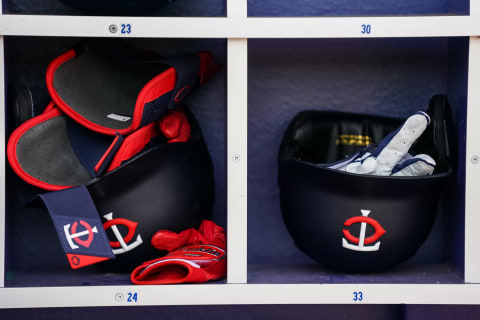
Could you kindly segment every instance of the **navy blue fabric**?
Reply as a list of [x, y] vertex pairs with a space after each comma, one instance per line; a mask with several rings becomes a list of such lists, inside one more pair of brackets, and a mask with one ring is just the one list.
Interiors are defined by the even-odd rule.
[[164, 60], [165, 63], [168, 64], [174, 68], [176, 72], [176, 83], [171, 96], [171, 100], [168, 106], [168, 109], [172, 109], [180, 101], [175, 101], [180, 90], [189, 86], [189, 89], [181, 93], [182, 98], [195, 87], [198, 83], [198, 78], [197, 74], [199, 70], [200, 65], [200, 61], [197, 55], [193, 54], [188, 54], [177, 58], [172, 58]]
[[[90, 175], [93, 178], [100, 176], [103, 171], [95, 172], [94, 168], [110, 146], [112, 144], [114, 137], [100, 134], [88, 129], [69, 119], [67, 127], [68, 134], [71, 145], [77, 157], [80, 162]], [[108, 165], [119, 146], [117, 141], [116, 146], [109, 156], [104, 162], [102, 166], [104, 170]], [[118, 140], [123, 142], [123, 138]]]
[[[53, 221], [60, 242], [65, 253], [102, 257], [115, 258], [97, 211], [91, 197], [84, 185], [58, 191], [42, 194], [38, 196], [45, 204]], [[87, 240], [88, 236], [93, 236], [92, 241], [87, 245], [83, 245], [79, 242]], [[74, 235], [84, 231], [84, 235], [76, 237]]]
[[172, 92], [165, 94], [154, 100], [145, 104], [142, 114], [142, 119], [140, 125], [142, 127], [154, 122], [162, 118], [165, 114], [170, 100], [171, 100]]
[[[161, 119], [167, 110], [175, 108], [177, 104], [183, 100], [183, 97], [196, 87], [198, 83], [198, 78], [197, 74], [199, 69], [200, 63], [198, 56], [194, 54], [189, 54], [179, 57], [162, 60], [161, 62], [171, 66], [176, 70], [176, 81], [174, 89], [170, 93], [163, 95], [156, 99], [144, 105], [140, 127]], [[180, 93], [181, 98], [176, 101], [177, 95]], [[184, 89], [181, 93], [179, 92]]]

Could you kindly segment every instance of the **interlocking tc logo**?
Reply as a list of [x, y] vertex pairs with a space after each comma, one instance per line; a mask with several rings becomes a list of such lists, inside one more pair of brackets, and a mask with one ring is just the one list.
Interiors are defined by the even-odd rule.
[[[113, 214], [112, 212], [103, 216], [107, 221], [103, 225], [104, 229], [112, 228], [113, 233], [118, 241], [109, 241], [112, 248], [119, 248], [117, 249], [113, 249], [113, 253], [117, 255], [122, 254], [131, 250], [137, 247], [143, 243], [140, 233], [137, 237], [136, 240], [129, 244], [127, 244], [131, 241], [135, 234], [136, 228], [138, 225], [138, 223], [125, 219], [121, 218], [117, 218], [113, 219]], [[124, 225], [128, 230], [128, 234], [124, 237], [122, 236], [117, 226], [118, 225]]]
[[[367, 252], [378, 251], [380, 247], [380, 241], [377, 241], [380, 237], [384, 235], [386, 232], [377, 221], [367, 216], [370, 214], [370, 210], [360, 210], [363, 216], [358, 216], [347, 219], [344, 224], [345, 227], [348, 227], [356, 223], [361, 223], [360, 228], [360, 232], [359, 237], [356, 237], [351, 234], [349, 230], [343, 228], [343, 234], [346, 238], [342, 238], [342, 246], [345, 248], [350, 250]], [[366, 230], [367, 224], [371, 225], [375, 230], [374, 234], [366, 238]], [[373, 243], [373, 245], [368, 245]]]
[[[70, 229], [70, 224], [64, 225], [64, 230], [67, 241], [71, 249], [78, 249], [80, 245], [84, 247], [88, 248], [92, 242], [94, 237], [94, 233], [98, 233], [97, 227], [92, 227], [86, 222], [82, 220], [74, 222]], [[77, 229], [79, 224], [84, 227], [84, 230], [77, 232]], [[80, 238], [87, 235], [87, 238], [83, 240]]]

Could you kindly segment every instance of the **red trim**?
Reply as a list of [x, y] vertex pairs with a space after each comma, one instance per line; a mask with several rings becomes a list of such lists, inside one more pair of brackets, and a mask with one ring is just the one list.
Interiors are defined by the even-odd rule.
[[158, 75], [147, 83], [142, 89], [137, 98], [133, 118], [131, 127], [137, 129], [140, 125], [145, 105], [146, 104], [173, 90], [175, 86], [176, 78], [176, 72], [174, 68], [170, 66], [170, 68]]
[[176, 78], [176, 73], [175, 68], [171, 67], [155, 77], [146, 84], [142, 89], [138, 98], [138, 100], [143, 99], [143, 104], [150, 102], [156, 99], [174, 89], [177, 77]]
[[69, 262], [72, 269], [77, 269], [93, 264], [103, 261], [107, 260], [110, 258], [93, 256], [74, 254], [66, 254], [67, 257]]
[[110, 153], [112, 149], [113, 149], [120, 137], [121, 136], [117, 135], [107, 150], [103, 155], [99, 161], [94, 168], [95, 172], [98, 172], [103, 163]]
[[152, 123], [144, 127], [143, 127], [127, 136], [116, 153], [109, 167], [107, 172], [109, 172], [120, 166], [123, 161], [129, 159], [136, 154], [141, 151], [150, 140], [154, 137], [160, 135], [156, 128], [156, 123]]
[[51, 101], [44, 110], [43, 113], [46, 113], [52, 110], [53, 109], [57, 108], [53, 101]]
[[47, 108], [49, 110], [36, 117], [33, 118], [25, 122], [16, 129], [10, 136], [7, 147], [7, 157], [11, 167], [18, 176], [28, 183], [37, 187], [47, 190], [55, 191], [65, 189], [72, 186], [65, 186], [53, 185], [42, 181], [30, 175], [23, 170], [18, 161], [17, 156], [17, 145], [20, 139], [26, 131], [30, 130], [33, 127], [60, 115], [62, 115], [62, 111], [57, 108], [53, 107], [52, 108], [50, 103]]

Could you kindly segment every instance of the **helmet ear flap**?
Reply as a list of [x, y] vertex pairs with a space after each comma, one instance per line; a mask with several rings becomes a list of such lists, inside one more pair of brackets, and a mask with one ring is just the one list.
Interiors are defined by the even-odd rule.
[[434, 173], [447, 172], [445, 171], [452, 172], [454, 167], [456, 157], [455, 142], [455, 133], [452, 112], [450, 105], [445, 95], [436, 95], [431, 98], [427, 112], [430, 116], [431, 122], [424, 133], [413, 146], [412, 149], [417, 153], [425, 153], [431, 155], [437, 163], [435, 168]]
[[8, 92], [7, 99], [8, 110], [12, 110], [8, 124], [13, 124], [13, 129], [19, 126], [23, 123], [35, 116], [35, 107], [33, 101], [32, 95], [30, 90], [27, 85], [21, 84], [10, 84], [7, 91]]

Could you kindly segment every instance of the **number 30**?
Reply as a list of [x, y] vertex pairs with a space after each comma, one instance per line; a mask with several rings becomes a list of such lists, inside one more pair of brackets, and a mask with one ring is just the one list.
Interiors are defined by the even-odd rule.
[[364, 24], [362, 25], [362, 29], [361, 33], [364, 34], [370, 34], [371, 32], [371, 25], [369, 24]]

